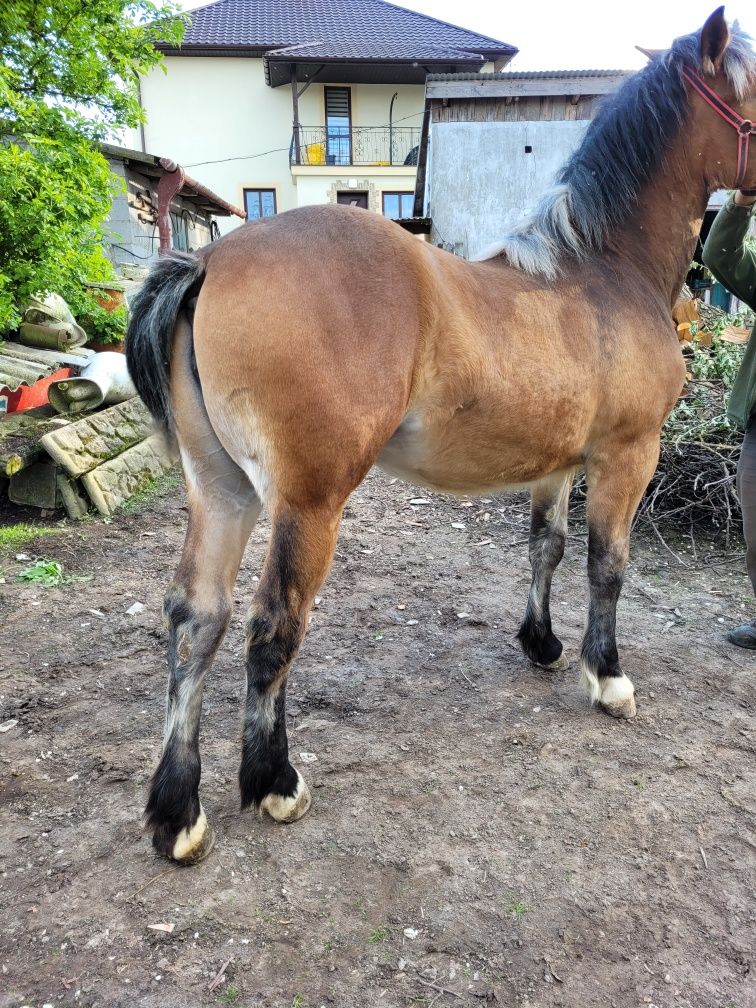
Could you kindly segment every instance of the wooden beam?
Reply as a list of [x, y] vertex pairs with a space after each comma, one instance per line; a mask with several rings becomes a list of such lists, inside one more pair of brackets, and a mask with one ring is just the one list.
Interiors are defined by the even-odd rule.
[[628, 76], [622, 74], [609, 77], [551, 78], [504, 80], [497, 79], [473, 81], [469, 80], [427, 81], [425, 95], [429, 98], [448, 99], [493, 98], [517, 96], [602, 95], [614, 92]]

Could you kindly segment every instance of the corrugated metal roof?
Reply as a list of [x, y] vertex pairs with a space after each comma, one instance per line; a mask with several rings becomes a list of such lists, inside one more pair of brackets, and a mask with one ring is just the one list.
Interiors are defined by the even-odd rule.
[[627, 70], [587, 69], [583, 70], [516, 71], [508, 71], [493, 73], [466, 73], [428, 74], [427, 82], [470, 81], [504, 81], [523, 80], [591, 78], [599, 78], [629, 75], [635, 72]]
[[6, 388], [13, 392], [23, 385], [31, 386], [40, 379], [48, 376], [67, 364], [74, 363], [78, 366], [84, 367], [94, 351], [81, 348], [59, 352], [33, 348], [10, 342], [0, 343], [0, 388]]
[[365, 38], [358, 40], [315, 42], [273, 50], [265, 57], [269, 62], [300, 60], [348, 60], [353, 61], [366, 60], [409, 62], [419, 60], [444, 64], [466, 62], [482, 64], [486, 58], [480, 53], [449, 47], [441, 47], [417, 41], [409, 43], [403, 40], [390, 40]]
[[286, 46], [310, 45], [325, 41], [332, 44], [365, 43], [366, 50], [372, 45], [390, 49], [398, 58], [411, 58], [415, 48], [459, 49], [482, 53], [490, 58], [510, 57], [518, 51], [515, 46], [382, 0], [218, 0], [214, 3], [190, 10], [190, 21], [179, 49], [160, 47], [173, 53], [190, 52], [200, 49], [242, 49], [262, 52]]

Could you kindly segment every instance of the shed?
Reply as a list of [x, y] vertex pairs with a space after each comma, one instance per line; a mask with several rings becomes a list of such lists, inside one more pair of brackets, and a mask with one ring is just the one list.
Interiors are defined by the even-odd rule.
[[455, 253], [472, 259], [491, 245], [533, 205], [580, 141], [602, 98], [616, 89], [631, 72], [616, 70], [576, 70], [487, 73], [435, 74], [427, 77], [425, 111], [419, 157], [414, 217], [430, 219], [430, 241]]
[[219, 235], [214, 218], [236, 216], [246, 220], [246, 211], [228, 203], [198, 181], [190, 177], [183, 168], [171, 159], [104, 143], [101, 148], [113, 173], [123, 181], [123, 190], [114, 197], [111, 211], [105, 223], [105, 249], [115, 266], [133, 265], [146, 266], [157, 257], [159, 251], [173, 248], [183, 251], [193, 251], [207, 244]]

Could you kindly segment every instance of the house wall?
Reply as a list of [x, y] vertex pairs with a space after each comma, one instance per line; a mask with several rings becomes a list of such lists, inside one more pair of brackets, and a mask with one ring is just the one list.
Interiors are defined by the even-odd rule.
[[[534, 204], [583, 137], [590, 121], [561, 119], [550, 121], [441, 121], [431, 125], [428, 158], [426, 212], [432, 219], [431, 241], [467, 258], [474, 258], [494, 243]], [[533, 149], [531, 153], [524, 152], [527, 145]]]
[[[122, 182], [123, 188], [114, 199], [111, 210], [105, 222], [105, 251], [116, 267], [123, 263], [145, 265], [157, 258], [159, 243], [157, 224], [157, 181], [127, 167], [119, 159], [107, 159], [111, 170]], [[195, 250], [209, 243], [211, 217], [180, 197], [171, 200], [172, 239], [174, 247]]]
[[[166, 57], [164, 74], [158, 67], [141, 81], [142, 99], [147, 115], [145, 141], [148, 152], [174, 159], [226, 201], [244, 207], [244, 188], [274, 188], [278, 212], [303, 204], [324, 201], [321, 178], [304, 185], [304, 174], [293, 175], [288, 162], [292, 131], [292, 96], [290, 87], [271, 88], [266, 85], [262, 59], [213, 57]], [[421, 85], [352, 85], [352, 114], [354, 126], [388, 126], [389, 105], [394, 92], [398, 92], [393, 114], [396, 126], [421, 126], [425, 92]], [[312, 83], [299, 99], [299, 122], [304, 127], [324, 127], [324, 82]], [[220, 230], [227, 231], [241, 223], [237, 218], [219, 219]], [[349, 174], [365, 177], [365, 168], [349, 168]], [[405, 188], [414, 188], [414, 171]]]
[[382, 214], [382, 196], [384, 192], [403, 192], [410, 193], [414, 191], [416, 168], [393, 167], [371, 172], [359, 166], [324, 169], [298, 169], [297, 182], [299, 206], [336, 202], [336, 193], [341, 192], [368, 192], [368, 209]]

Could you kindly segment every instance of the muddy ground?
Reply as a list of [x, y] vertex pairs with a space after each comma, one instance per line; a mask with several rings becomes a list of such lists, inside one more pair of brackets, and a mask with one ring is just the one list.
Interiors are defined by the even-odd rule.
[[[583, 528], [575, 524], [555, 585], [553, 614], [574, 665], [564, 673], [547, 673], [526, 663], [513, 640], [528, 584], [525, 511], [521, 501], [460, 502], [427, 495], [378, 475], [371, 477], [350, 502], [335, 561], [290, 686], [289, 723], [292, 758], [313, 785], [314, 807], [304, 820], [287, 828], [238, 810], [236, 780], [242, 676], [242, 626], [268, 531], [263, 521], [253, 535], [238, 584], [232, 625], [207, 685], [203, 729], [203, 802], [219, 834], [215, 850], [201, 867], [179, 868], [155, 857], [139, 823], [147, 779], [158, 758], [163, 711], [165, 642], [160, 623], [161, 596], [178, 557], [186, 515], [180, 489], [112, 520], [56, 527], [44, 538], [0, 557], [1, 686], [0, 733], [0, 1005], [288, 1008], [499, 1005], [538, 1008], [747, 1008], [756, 1004], [756, 869], [753, 656], [728, 646], [720, 634], [752, 607], [740, 556], [679, 549], [686, 568], [661, 546], [637, 541], [620, 609], [619, 640], [626, 670], [636, 684], [639, 714], [632, 723], [615, 722], [587, 706], [575, 680], [585, 601]], [[28, 563], [15, 553], [58, 559], [77, 581], [46, 589], [13, 580]]]

